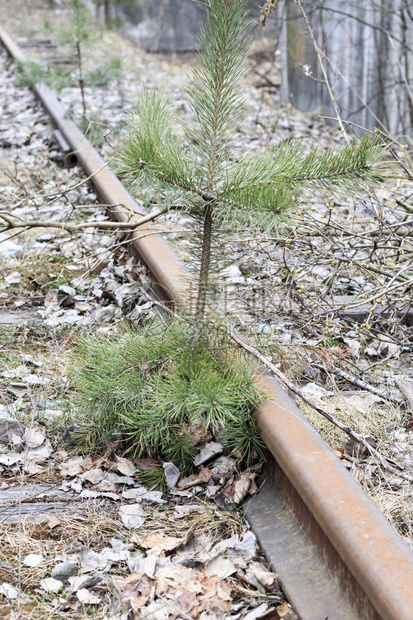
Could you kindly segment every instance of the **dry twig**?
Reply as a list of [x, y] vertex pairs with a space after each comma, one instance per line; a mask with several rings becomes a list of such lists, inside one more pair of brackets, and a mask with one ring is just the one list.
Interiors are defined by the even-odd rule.
[[12, 229], [50, 228], [55, 228], [66, 231], [71, 233], [75, 233], [85, 229], [92, 228], [115, 230], [123, 230], [130, 231], [142, 225], [152, 221], [167, 213], [168, 208], [162, 208], [151, 214], [144, 216], [139, 219], [134, 218], [126, 222], [117, 222], [108, 220], [102, 221], [90, 221], [79, 224], [69, 224], [65, 222], [59, 222], [51, 220], [36, 220], [30, 221], [17, 219], [12, 217], [5, 211], [0, 211], [0, 218], [7, 223], [4, 227], [0, 228], [0, 232], [5, 232]]

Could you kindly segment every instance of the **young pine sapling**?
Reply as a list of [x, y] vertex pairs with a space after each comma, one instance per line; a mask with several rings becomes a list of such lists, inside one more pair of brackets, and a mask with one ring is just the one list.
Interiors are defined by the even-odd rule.
[[84, 5], [82, 0], [66, 0], [65, 3], [69, 10], [69, 18], [67, 26], [58, 33], [61, 44], [70, 46], [75, 52], [78, 77], [78, 81], [81, 97], [83, 113], [86, 116], [87, 109], [85, 95], [84, 58], [84, 46], [91, 41], [93, 30], [93, 25], [88, 11]]
[[200, 263], [193, 328], [193, 345], [199, 341], [204, 327], [209, 285], [213, 238], [224, 224], [234, 229], [246, 227], [264, 229], [278, 227], [289, 219], [306, 189], [323, 193], [336, 190], [355, 192], [368, 188], [382, 178], [384, 167], [378, 163], [383, 153], [378, 140], [367, 137], [336, 152], [319, 153], [316, 147], [308, 152], [301, 143], [286, 142], [254, 152], [245, 153], [236, 141], [237, 127], [242, 119], [243, 95], [241, 80], [244, 72], [249, 26], [246, 0], [207, 0], [207, 26], [199, 36], [200, 49], [190, 85], [187, 90], [195, 121], [194, 127], [183, 127], [173, 109], [173, 99], [146, 87], [142, 89], [130, 120], [130, 133], [117, 154], [119, 173], [133, 190], [143, 190], [150, 199], [162, 197], [171, 208], [185, 210], [198, 217], [201, 242]]
[[250, 464], [263, 452], [263, 445], [255, 424], [255, 409], [264, 396], [254, 383], [254, 370], [219, 329], [213, 331], [206, 320], [214, 239], [223, 227], [270, 229], [289, 222], [301, 195], [308, 189], [321, 191], [340, 189], [354, 192], [380, 180], [385, 169], [379, 162], [382, 151], [378, 141], [366, 138], [337, 152], [319, 153], [316, 148], [307, 152], [301, 143], [285, 142], [277, 146], [246, 154], [236, 142], [237, 128], [242, 119], [242, 78], [248, 37], [247, 0], [207, 0], [207, 28], [200, 33], [200, 51], [188, 92], [195, 119], [195, 126], [183, 127], [173, 107], [173, 98], [145, 87], [141, 90], [130, 123], [129, 135], [117, 153], [118, 170], [134, 191], [143, 191], [148, 198], [162, 201], [169, 208], [186, 210], [197, 220], [201, 246], [195, 311], [190, 324], [183, 321], [150, 324], [146, 329], [127, 332], [116, 338], [91, 339], [80, 348], [74, 371], [77, 375], [77, 404], [81, 423], [88, 429], [90, 442], [104, 441], [115, 435], [136, 456], [158, 456], [187, 471], [193, 467], [194, 448], [209, 437], [218, 438], [237, 460]]

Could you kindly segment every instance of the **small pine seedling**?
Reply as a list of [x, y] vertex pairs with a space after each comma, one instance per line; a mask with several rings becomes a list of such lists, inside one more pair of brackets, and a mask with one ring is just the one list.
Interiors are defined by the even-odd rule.
[[92, 41], [94, 31], [94, 27], [89, 13], [82, 0], [66, 0], [66, 4], [69, 10], [69, 21], [67, 27], [59, 33], [59, 37], [62, 44], [71, 46], [75, 51], [78, 75], [78, 82], [81, 95], [83, 114], [86, 117], [87, 109], [85, 95], [84, 57], [84, 46]]
[[184, 474], [191, 471], [194, 451], [198, 445], [215, 435], [227, 448], [228, 452], [240, 462], [251, 464], [257, 456], [264, 456], [264, 446], [256, 428], [254, 411], [264, 395], [254, 384], [254, 373], [238, 350], [229, 347], [224, 335], [216, 330], [208, 332], [208, 338], [193, 346], [191, 342], [191, 330], [186, 322], [153, 323], [149, 328], [127, 331], [117, 337], [92, 338], [83, 342], [78, 349], [73, 369], [73, 377], [76, 383], [77, 420], [83, 427], [83, 446], [95, 446], [117, 438], [124, 449], [133, 457], [151, 457], [174, 462]]
[[196, 122], [194, 127], [183, 127], [174, 109], [172, 97], [145, 87], [141, 91], [130, 119], [129, 135], [117, 153], [118, 170], [122, 178], [135, 191], [145, 191], [146, 198], [162, 200], [171, 208], [185, 210], [196, 216], [199, 223], [196, 235], [201, 239], [200, 265], [195, 313], [193, 319], [193, 343], [199, 342], [205, 322], [206, 305], [209, 286], [213, 238], [223, 226], [241, 229], [255, 227], [266, 229], [277, 227], [289, 220], [303, 193], [307, 190], [323, 194], [338, 190], [354, 193], [377, 183], [384, 175], [384, 166], [379, 163], [383, 150], [378, 140], [367, 137], [336, 152], [319, 153], [316, 148], [307, 152], [302, 143], [290, 141], [254, 152], [245, 153], [236, 141], [237, 127], [242, 119], [243, 97], [241, 81], [245, 66], [249, 26], [247, 15], [248, 0], [206, 0], [207, 26], [199, 36], [200, 50], [188, 91], [191, 106]]
[[91, 443], [115, 437], [135, 456], [157, 456], [174, 463], [183, 471], [190, 470], [198, 441], [208, 436], [224, 442], [228, 452], [244, 463], [251, 463], [264, 449], [256, 427], [254, 412], [264, 396], [254, 384], [254, 373], [218, 329], [212, 330], [206, 316], [214, 238], [223, 227], [271, 229], [289, 222], [300, 198], [306, 190], [325, 192], [338, 189], [353, 192], [377, 183], [385, 172], [380, 160], [383, 151], [378, 141], [367, 137], [337, 152], [319, 153], [316, 148], [307, 152], [301, 143], [288, 142], [252, 153], [244, 153], [236, 141], [237, 126], [241, 122], [243, 99], [241, 82], [248, 39], [247, 0], [206, 0], [207, 26], [200, 33], [200, 51], [188, 92], [196, 123], [194, 127], [183, 127], [174, 108], [172, 98], [146, 87], [142, 88], [130, 121], [130, 133], [117, 153], [118, 171], [133, 191], [143, 191], [150, 200], [163, 200], [169, 208], [185, 210], [194, 216], [201, 245], [196, 307], [190, 324], [178, 322], [157, 324], [144, 333], [128, 333], [119, 340], [111, 338], [89, 341], [80, 349], [77, 361], [77, 403]]

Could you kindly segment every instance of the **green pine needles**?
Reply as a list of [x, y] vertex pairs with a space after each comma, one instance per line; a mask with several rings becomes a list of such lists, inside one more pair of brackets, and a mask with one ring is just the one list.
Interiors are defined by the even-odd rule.
[[254, 373], [241, 354], [229, 345], [223, 334], [216, 330], [206, 333], [194, 348], [191, 342], [191, 328], [184, 322], [158, 322], [149, 328], [123, 332], [118, 338], [109, 337], [95, 338], [85, 341], [79, 346], [73, 371], [76, 382], [78, 415], [84, 430], [83, 441], [91, 445], [98, 445], [116, 437], [132, 457], [157, 457], [175, 463], [184, 473], [191, 471], [196, 446], [212, 436], [219, 439], [239, 461], [248, 464], [264, 453], [264, 446], [256, 428], [254, 412], [264, 394], [254, 385]]

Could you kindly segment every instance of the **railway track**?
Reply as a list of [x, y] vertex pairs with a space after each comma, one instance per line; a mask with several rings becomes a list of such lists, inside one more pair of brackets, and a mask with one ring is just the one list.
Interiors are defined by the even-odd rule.
[[[413, 557], [408, 548], [327, 445], [312, 428], [293, 401], [272, 377], [262, 373], [258, 382], [270, 392], [270, 397], [260, 408], [257, 415], [261, 434], [272, 456], [261, 489], [250, 501], [246, 509], [246, 515], [298, 616], [304, 620], [353, 620], [357, 619], [408, 620], [413, 618]], [[53, 93], [42, 84], [35, 86], [36, 94], [60, 134], [61, 143], [69, 145], [71, 158], [76, 158], [92, 181], [102, 202], [114, 206], [109, 209], [111, 218], [124, 223], [132, 211], [136, 212], [136, 218], [142, 217], [133, 198], [121, 184], [73, 121], [66, 117], [64, 110]], [[189, 277], [175, 253], [150, 224], [135, 229], [130, 245], [150, 272], [156, 292], [165, 302], [181, 307], [185, 306]], [[8, 34], [0, 27], [0, 40], [12, 58], [24, 61], [24, 54]]]

